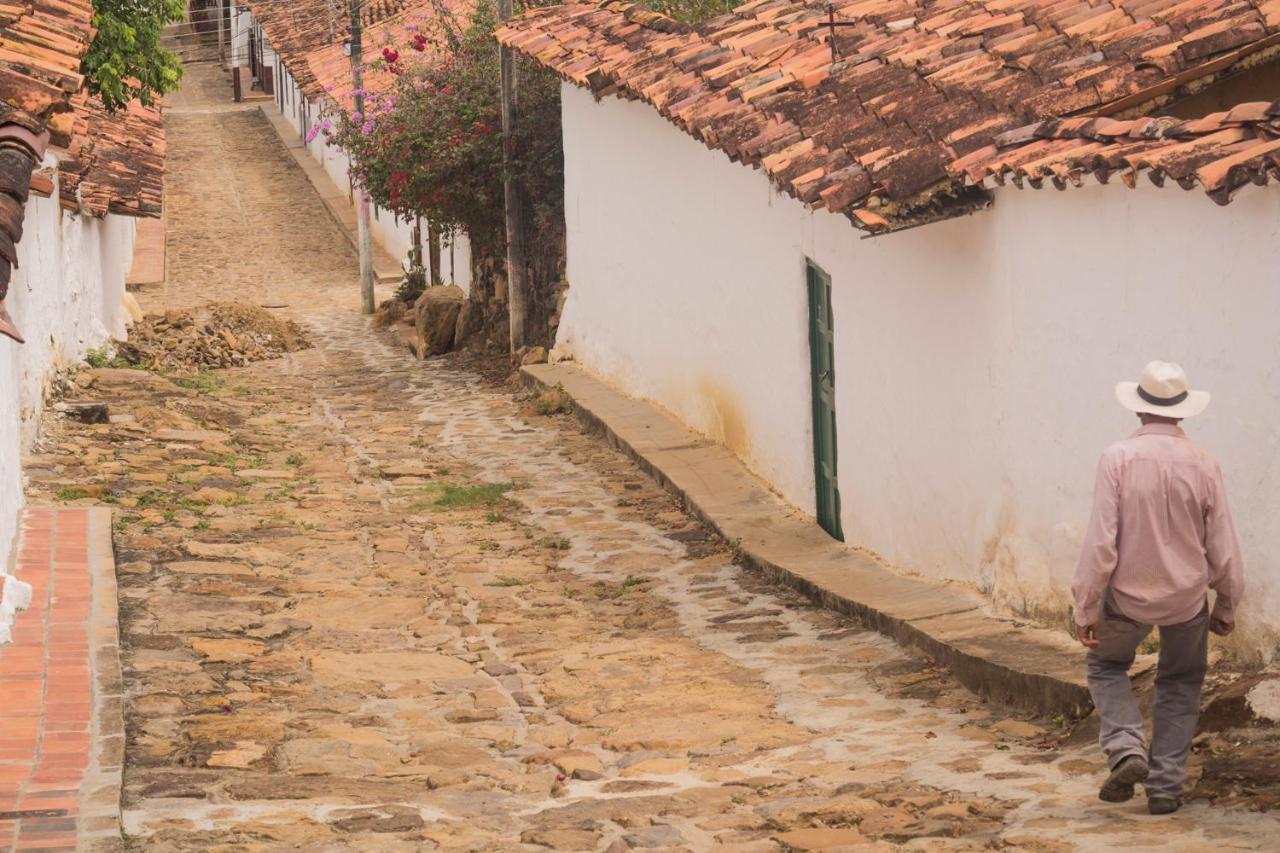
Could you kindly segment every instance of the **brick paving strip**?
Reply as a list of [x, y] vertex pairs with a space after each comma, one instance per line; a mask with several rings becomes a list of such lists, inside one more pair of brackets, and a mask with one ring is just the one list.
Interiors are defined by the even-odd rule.
[[119, 806], [123, 737], [117, 633], [115, 570], [111, 547], [110, 510], [97, 508], [31, 508], [25, 513], [15, 576], [33, 586], [32, 606], [17, 615], [11, 644], [0, 648], [0, 692], [5, 698], [0, 725], [0, 846], [10, 850], [114, 850], [120, 847]]

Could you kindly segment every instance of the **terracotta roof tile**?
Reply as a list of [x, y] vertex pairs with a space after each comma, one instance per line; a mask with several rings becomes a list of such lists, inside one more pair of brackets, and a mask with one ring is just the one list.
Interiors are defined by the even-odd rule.
[[136, 101], [113, 114], [107, 112], [96, 98], [81, 96], [76, 99], [77, 132], [60, 169], [60, 196], [64, 205], [72, 209], [82, 209], [99, 218], [109, 213], [140, 217], [159, 217], [162, 203], [165, 142], [160, 110], [154, 107], [145, 107]]
[[[348, 34], [348, 19], [344, 8], [321, 0], [248, 0], [248, 6], [264, 30], [271, 45], [308, 100], [336, 102], [349, 111], [351, 87], [350, 58], [345, 54], [342, 45]], [[363, 6], [362, 52], [365, 63], [363, 84], [366, 91], [375, 92], [389, 90], [392, 78], [390, 72], [372, 64], [379, 58], [384, 45], [395, 46], [404, 55], [417, 25], [436, 13], [437, 3], [433, 0], [384, 0]], [[474, 0], [455, 0], [447, 5], [455, 15], [466, 16]]]
[[[755, 0], [693, 29], [623, 0], [607, 0], [534, 9], [499, 30], [499, 39], [579, 86], [647, 102], [679, 127], [734, 159], [763, 169], [778, 186], [806, 203], [849, 215], [860, 227], [894, 228], [971, 209], [990, 200], [977, 183], [958, 180], [982, 156], [1024, 146], [1017, 163], [1047, 162], [1015, 180], [1070, 182], [1081, 172], [1052, 158], [1070, 148], [1091, 163], [1105, 146], [1099, 137], [1067, 144], [1032, 134], [1020, 143], [993, 144], [1000, 134], [1055, 116], [1131, 108], [1174, 86], [1218, 71], [1254, 51], [1280, 42], [1280, 0], [1110, 0], [857, 0], [835, 4], [836, 20], [850, 25], [835, 30], [836, 62], [831, 62], [825, 3], [796, 0]], [[1268, 151], [1254, 150], [1221, 175], [1210, 166], [1198, 167], [1219, 196]], [[1113, 125], [1062, 125], [1061, 134], [1086, 132], [1106, 139]], [[1158, 129], [1148, 145], [1172, 144], [1167, 129]], [[861, 206], [874, 207], [875, 215], [858, 215]]]
[[1057, 188], [1080, 184], [1088, 174], [1105, 183], [1117, 173], [1126, 185], [1133, 187], [1140, 172], [1160, 186], [1170, 177], [1186, 190], [1199, 186], [1219, 204], [1227, 204], [1235, 191], [1248, 184], [1265, 184], [1280, 179], [1280, 101], [1249, 103], [1196, 120], [1185, 121], [1169, 117], [1147, 118], [1122, 123], [1105, 119], [1041, 121], [1001, 136], [993, 143], [949, 164], [949, 171], [975, 185], [990, 179], [1000, 184], [1011, 179], [1017, 186], [1042, 187], [1046, 178]]

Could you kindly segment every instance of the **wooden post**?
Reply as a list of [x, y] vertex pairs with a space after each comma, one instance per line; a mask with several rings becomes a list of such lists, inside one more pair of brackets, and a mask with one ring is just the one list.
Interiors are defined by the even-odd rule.
[[[514, 131], [518, 117], [518, 83], [515, 66], [515, 53], [504, 45], [500, 51], [501, 105], [504, 163], [504, 209], [505, 219], [510, 347], [513, 354], [525, 345], [526, 310], [528, 291], [523, 208], [513, 170]], [[499, 20], [506, 21], [512, 16], [513, 6], [512, 0], [496, 0]]]
[[[357, 238], [361, 291], [361, 310], [363, 314], [374, 314], [375, 304], [371, 235], [369, 219], [369, 198], [363, 186], [355, 186], [355, 202], [357, 221]], [[360, 17], [360, 0], [350, 0], [349, 10], [350, 20], [350, 60], [353, 90], [354, 112], [359, 113], [363, 122], [364, 102], [362, 83], [362, 27]]]

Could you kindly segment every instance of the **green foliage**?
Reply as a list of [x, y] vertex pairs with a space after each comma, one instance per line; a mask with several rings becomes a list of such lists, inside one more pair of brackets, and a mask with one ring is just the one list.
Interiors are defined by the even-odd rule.
[[[365, 93], [365, 113], [340, 114], [319, 125], [333, 143], [340, 145], [353, 158], [353, 173], [378, 204], [404, 217], [423, 216], [445, 231], [462, 228], [475, 238], [490, 239], [503, 233], [503, 144], [501, 128], [499, 57], [492, 4], [481, 3], [470, 18], [460, 19], [441, 13], [424, 22], [407, 44], [386, 44], [375, 68], [393, 73], [390, 91]], [[532, 228], [540, 232], [562, 215], [563, 181], [558, 78], [531, 62], [520, 59], [519, 118], [513, 137], [511, 169], [531, 204]]]
[[172, 382], [179, 387], [207, 393], [222, 388], [226, 381], [224, 377], [210, 372], [201, 372], [189, 376], [181, 377], [172, 377]]
[[112, 355], [107, 345], [88, 350], [83, 357], [87, 365], [92, 368], [110, 368], [141, 369], [140, 366], [121, 357]]
[[739, 4], [742, 0], [638, 0], [639, 4], [679, 21], [694, 26], [714, 17], [728, 13]]
[[156, 97], [177, 89], [182, 75], [182, 65], [177, 56], [160, 46], [160, 37], [166, 23], [182, 21], [184, 14], [184, 3], [180, 0], [94, 0], [94, 25], [96, 32], [82, 66], [90, 93], [98, 95], [108, 110], [113, 112], [124, 107], [135, 98], [145, 105], [153, 105]]

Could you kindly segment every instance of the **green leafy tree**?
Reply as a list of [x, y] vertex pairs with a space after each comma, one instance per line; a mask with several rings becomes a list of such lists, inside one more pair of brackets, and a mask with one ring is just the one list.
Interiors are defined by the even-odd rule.
[[135, 98], [145, 105], [152, 106], [156, 97], [174, 90], [182, 77], [182, 66], [178, 57], [161, 46], [160, 39], [165, 24], [183, 20], [184, 0], [94, 0], [94, 25], [96, 33], [82, 65], [89, 91], [99, 96], [108, 110], [113, 112], [125, 106]]

